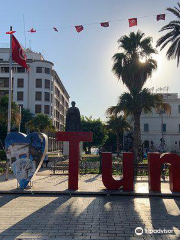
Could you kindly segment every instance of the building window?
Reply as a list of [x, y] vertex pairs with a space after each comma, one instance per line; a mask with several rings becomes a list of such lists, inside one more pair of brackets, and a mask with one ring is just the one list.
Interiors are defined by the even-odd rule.
[[49, 68], [45, 68], [45, 73], [47, 74], [51, 74], [51, 69]]
[[9, 87], [9, 79], [7, 78], [8, 79], [4, 79], [4, 87]]
[[42, 88], [42, 79], [36, 79], [36, 88]]
[[149, 124], [144, 124], [144, 132], [149, 132]]
[[25, 68], [21, 67], [17, 67], [17, 72], [20, 73], [25, 73]]
[[49, 114], [50, 110], [50, 106], [49, 105], [45, 105], [44, 108], [44, 112], [45, 114]]
[[17, 92], [17, 99], [18, 101], [22, 101], [23, 99], [23, 92]]
[[17, 79], [17, 87], [19, 88], [23, 88], [24, 86], [24, 79]]
[[41, 101], [42, 99], [42, 92], [36, 92], [35, 97], [36, 102], [37, 101]]
[[41, 113], [41, 105], [35, 105], [35, 113]]
[[163, 124], [162, 127], [162, 131], [165, 132], [166, 132], [166, 124]]
[[[0, 83], [4, 82], [2, 83], [4, 83], [4, 87], [7, 88], [9, 87], [9, 78], [0, 78]], [[12, 78], [12, 86], [14, 86], [14, 78]]]
[[59, 119], [60, 119], [60, 112], [59, 114], [58, 110], [56, 110], [56, 118]]
[[46, 92], [45, 91], [45, 95], [44, 100], [46, 101], [50, 101], [50, 93]]
[[36, 73], [42, 73], [42, 67], [36, 67]]
[[60, 92], [56, 86], [55, 88], [55, 93], [59, 98], [60, 96]]
[[9, 73], [9, 67], [1, 67], [1, 72], [4, 73]]
[[45, 87], [46, 89], [50, 89], [50, 80], [46, 79], [45, 80]]

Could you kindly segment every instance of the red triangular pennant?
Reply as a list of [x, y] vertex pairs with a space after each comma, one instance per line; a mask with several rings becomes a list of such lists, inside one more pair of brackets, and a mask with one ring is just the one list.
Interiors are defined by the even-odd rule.
[[28, 32], [35, 33], [36, 31], [36, 29], [35, 31], [32, 27]]
[[6, 34], [12, 34], [16, 32], [17, 31], [10, 31], [6, 32]]
[[78, 33], [82, 31], [84, 29], [82, 25], [78, 25], [80, 26], [75, 26], [76, 30]]

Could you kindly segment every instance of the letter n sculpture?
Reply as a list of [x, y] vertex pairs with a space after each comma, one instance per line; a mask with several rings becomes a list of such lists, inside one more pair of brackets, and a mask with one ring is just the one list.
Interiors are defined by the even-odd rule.
[[152, 191], [160, 192], [161, 190], [160, 180], [161, 176], [161, 165], [165, 163], [168, 163], [169, 165], [169, 174], [170, 190], [173, 192], [180, 192], [180, 158], [178, 155], [170, 153], [166, 153], [161, 155], [158, 153], [151, 153], [149, 154], [148, 154], [149, 174], [149, 190]]

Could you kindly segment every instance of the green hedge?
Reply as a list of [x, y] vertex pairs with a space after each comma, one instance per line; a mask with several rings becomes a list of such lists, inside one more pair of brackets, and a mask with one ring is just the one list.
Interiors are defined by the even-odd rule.
[[6, 161], [7, 157], [6, 159], [6, 152], [4, 150], [0, 150], [0, 161]]

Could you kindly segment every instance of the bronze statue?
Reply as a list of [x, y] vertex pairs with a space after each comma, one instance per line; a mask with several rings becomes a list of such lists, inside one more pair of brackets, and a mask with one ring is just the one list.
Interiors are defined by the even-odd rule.
[[81, 121], [80, 112], [78, 108], [76, 107], [75, 106], [76, 103], [73, 100], [71, 103], [72, 107], [69, 108], [66, 115], [66, 124], [65, 131], [81, 131]]

